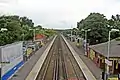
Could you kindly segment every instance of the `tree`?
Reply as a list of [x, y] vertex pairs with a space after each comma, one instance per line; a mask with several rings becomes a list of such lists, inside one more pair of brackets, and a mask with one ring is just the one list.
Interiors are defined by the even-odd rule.
[[[45, 29], [41, 27], [43, 26], [39, 25], [38, 24], [35, 28], [34, 25], [34, 24], [31, 19], [30, 19], [26, 17], [22, 17], [15, 15], [8, 16], [4, 15], [2, 16], [0, 16], [0, 29], [3, 28], [7, 28], [7, 31], [3, 32], [0, 31], [0, 46], [7, 44], [8, 44], [18, 41], [23, 41], [23, 39], [26, 40], [32, 40], [33, 38], [33, 29], [38, 29], [40, 30], [36, 30], [36, 34], [43, 34], [47, 36], [48, 37], [53, 35], [54, 33], [55, 35], [55, 31], [52, 29]], [[32, 30], [32, 31], [30, 30], [31, 28]]]
[[41, 29], [42, 29], [42, 26], [41, 25], [37, 25], [36, 28]]
[[7, 28], [7, 31], [3, 32], [0, 32], [0, 46], [3, 45], [15, 42], [15, 41], [19, 41], [23, 40], [23, 36], [25, 40], [32, 39], [33, 35], [29, 30], [29, 27], [33, 27], [34, 25], [34, 24], [31, 19], [29, 19], [26, 17], [20, 17], [16, 15], [11, 16], [7, 16], [3, 15], [4, 16], [0, 16], [0, 29], [3, 28]]
[[[119, 29], [120, 31], [120, 15], [118, 14], [114, 15], [116, 16], [112, 15], [111, 17], [112, 18], [108, 20], [108, 24], [112, 27], [111, 28]], [[112, 32], [111, 37], [113, 39], [118, 37], [119, 35], [120, 37], [120, 33], [116, 32]]]
[[30, 26], [28, 27], [33, 27], [34, 25], [34, 24], [31, 19], [30, 19], [26, 17], [20, 17], [21, 26], [26, 25]]
[[[79, 30], [83, 29], [88, 30], [86, 29], [91, 29], [91, 31], [87, 33], [89, 34], [87, 34], [89, 41], [90, 39], [90, 44], [94, 44], [104, 42], [108, 40], [108, 30], [107, 23], [108, 23], [106, 18], [103, 14], [97, 13], [89, 13], [91, 14], [87, 16], [89, 17], [87, 17], [84, 19], [83, 19], [80, 21], [78, 26], [76, 26], [80, 29]], [[82, 31], [81, 36], [84, 37], [84, 33]]]

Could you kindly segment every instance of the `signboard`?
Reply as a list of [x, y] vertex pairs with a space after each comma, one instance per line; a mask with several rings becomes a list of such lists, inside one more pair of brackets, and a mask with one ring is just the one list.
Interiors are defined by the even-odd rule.
[[95, 52], [91, 49], [90, 50], [90, 58], [93, 60], [95, 56]]
[[105, 63], [110, 66], [112, 66], [112, 61], [110, 61], [107, 59], [105, 59]]

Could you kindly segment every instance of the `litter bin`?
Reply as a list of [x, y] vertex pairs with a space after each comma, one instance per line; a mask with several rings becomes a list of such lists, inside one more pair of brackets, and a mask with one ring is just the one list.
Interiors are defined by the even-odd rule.
[[118, 80], [120, 80], [120, 72], [118, 75]]
[[104, 80], [105, 76], [105, 72], [102, 72], [102, 79]]

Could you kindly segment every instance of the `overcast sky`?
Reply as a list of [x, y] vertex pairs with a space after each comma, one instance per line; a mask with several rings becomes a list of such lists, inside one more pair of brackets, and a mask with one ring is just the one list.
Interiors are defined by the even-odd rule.
[[0, 0], [0, 14], [14, 15], [25, 16], [26, 16], [32, 19], [35, 24], [35, 25], [40, 24], [44, 27], [47, 28], [65, 29], [67, 28], [76, 27], [77, 22], [86, 17], [92, 12], [98, 12], [103, 14], [108, 18], [112, 17], [111, 16], [111, 15], [120, 14], [120, 0]]

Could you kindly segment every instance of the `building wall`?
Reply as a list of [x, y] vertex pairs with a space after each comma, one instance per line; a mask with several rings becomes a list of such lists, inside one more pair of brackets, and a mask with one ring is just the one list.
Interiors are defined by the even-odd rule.
[[3, 46], [1, 48], [1, 54], [0, 52], [1, 56], [1, 74], [2, 80], [7, 80], [20, 66], [24, 63], [23, 60], [23, 51], [22, 44], [23, 46], [22, 42], [18, 42], [20, 43], [9, 44], [11, 45]]
[[115, 74], [120, 73], [120, 58], [110, 58], [110, 59], [112, 62], [112, 68], [113, 72], [111, 72]]
[[[90, 55], [88, 56], [96, 65], [96, 66], [100, 67], [102, 69], [106, 68], [105, 67], [105, 57], [100, 54], [92, 49], [90, 48], [89, 47], [89, 51], [87, 55]], [[114, 57], [109, 59], [111, 60], [109, 61], [112, 61], [112, 66], [109, 66], [109, 70], [111, 74], [116, 74], [120, 73], [120, 58], [116, 57], [118, 58]]]
[[95, 56], [95, 52], [91, 49], [90, 50], [90, 59], [94, 61]]

